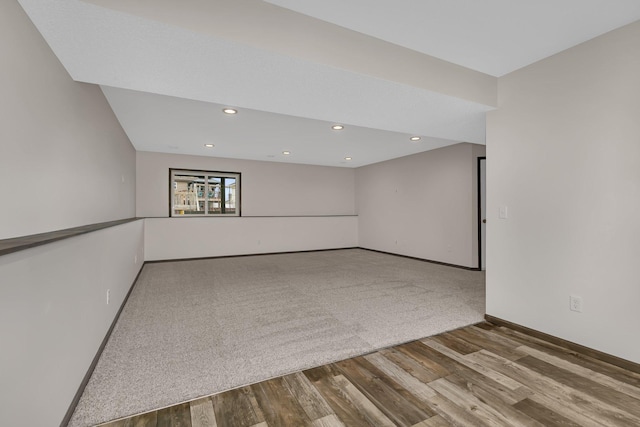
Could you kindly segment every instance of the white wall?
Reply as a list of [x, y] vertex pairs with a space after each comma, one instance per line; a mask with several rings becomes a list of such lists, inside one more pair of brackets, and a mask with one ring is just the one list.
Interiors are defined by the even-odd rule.
[[354, 247], [358, 246], [357, 216], [293, 217], [200, 218], [155, 218], [145, 219], [145, 260], [161, 260], [279, 252], [300, 251]]
[[[0, 204], [0, 240], [135, 216], [135, 151], [119, 125], [100, 89], [95, 86], [73, 82], [22, 10], [17, 1], [0, 1], [0, 50], [3, 56], [0, 71], [0, 182], [3, 195]], [[0, 408], [3, 425], [52, 426], [60, 423], [140, 267], [143, 256], [143, 221], [130, 223], [6, 255], [0, 257]], [[106, 289], [111, 289], [111, 303], [106, 305]]]
[[[147, 260], [200, 257], [348, 247], [357, 246], [357, 220], [355, 216], [354, 169], [208, 157], [144, 152], [137, 152], [137, 215], [141, 217], [161, 217], [165, 219], [146, 219], [145, 252]], [[241, 172], [241, 218], [167, 218], [169, 214], [169, 168]]]
[[77, 83], [71, 79], [16, 1], [3, 1], [0, 7], [0, 50], [2, 54], [2, 66], [0, 70], [0, 118], [0, 181], [3, 195], [0, 213], [0, 239], [38, 233], [135, 216], [135, 168], [134, 149], [119, 124], [98, 86]]
[[[637, 338], [640, 321], [640, 278], [636, 269], [640, 255], [640, 74], [640, 22], [636, 22], [503, 77], [499, 79], [499, 109], [488, 116], [487, 141], [488, 231], [487, 284], [487, 313], [494, 316], [636, 362], [640, 362], [640, 342]], [[583, 297], [584, 311], [579, 313], [569, 311], [569, 298], [571, 294]], [[508, 206], [508, 219], [498, 220], [499, 206]]]
[[169, 217], [169, 168], [238, 172], [242, 174], [241, 180], [242, 192], [242, 216], [345, 215], [355, 214], [354, 189], [354, 170], [349, 168], [304, 165], [198, 156], [180, 155], [146, 152], [137, 152], [137, 217]]
[[[59, 425], [131, 285], [142, 263], [143, 256], [143, 221], [140, 220], [0, 257], [0, 331], [2, 350], [0, 354], [0, 406], [3, 426], [48, 426]], [[106, 289], [110, 289], [111, 301], [106, 303]]]
[[477, 156], [484, 156], [484, 147], [470, 144], [455, 145], [359, 168], [356, 173], [356, 190], [359, 221], [359, 241], [361, 247], [470, 267], [478, 267], [477, 244], [477, 185], [476, 170]]

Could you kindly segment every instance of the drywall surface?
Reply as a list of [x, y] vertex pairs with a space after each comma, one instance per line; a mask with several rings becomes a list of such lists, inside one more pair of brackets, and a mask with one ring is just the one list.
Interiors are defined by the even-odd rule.
[[[357, 246], [357, 219], [355, 212], [354, 169], [280, 163], [143, 152], [137, 152], [137, 216], [165, 218], [146, 219], [145, 238], [146, 260], [187, 258], [350, 247]], [[241, 173], [241, 217], [177, 218], [169, 218], [169, 168], [204, 170]]]
[[194, 0], [177, 2], [148, 0], [132, 2], [127, 0], [86, 0], [86, 2], [191, 30], [197, 33], [207, 34], [289, 56], [359, 73], [493, 106], [496, 102], [496, 77], [479, 72], [354, 31], [264, 2], [217, 2]]
[[3, 200], [0, 212], [0, 239], [22, 236], [135, 216], [135, 151], [116, 119], [101, 91], [97, 86], [74, 82], [67, 73], [16, 1], [3, 1], [0, 5], [0, 49], [3, 53], [3, 64], [0, 68], [0, 121], [0, 180], [3, 190]]
[[463, 143], [359, 168], [356, 172], [356, 200], [359, 223], [359, 242], [361, 247], [475, 268], [478, 264], [477, 251], [477, 205], [476, 156], [484, 156], [484, 147]]
[[[640, 280], [636, 269], [640, 253], [640, 45], [640, 21], [577, 46], [499, 79], [499, 110], [488, 114], [487, 170], [488, 212], [487, 313], [500, 318], [636, 362], [640, 362], [640, 342], [637, 338], [640, 321]], [[570, 311], [570, 295], [582, 297], [583, 312]], [[506, 206], [508, 219], [499, 219], [499, 209]]]
[[357, 216], [322, 216], [318, 217], [257, 217], [235, 218], [151, 218], [145, 219], [145, 255], [147, 260], [162, 260], [250, 254], [346, 248], [358, 246]]
[[[135, 216], [135, 153], [98, 86], [73, 82], [16, 1], [2, 1], [0, 5], [0, 49], [3, 53], [3, 64], [0, 68], [0, 180], [3, 192], [0, 214], [0, 239], [29, 235]], [[0, 411], [3, 425], [51, 426], [60, 424], [74, 396], [141, 265], [143, 258], [143, 220], [125, 224], [0, 257]], [[110, 304], [106, 304], [106, 289], [110, 289]]]
[[355, 214], [354, 189], [354, 169], [344, 168], [232, 159], [198, 156], [180, 155], [146, 152], [137, 152], [137, 217], [169, 217], [169, 168], [188, 169], [241, 173], [241, 216], [348, 215]]
[[[0, 409], [3, 426], [52, 426], [60, 424], [74, 396], [117, 312], [142, 265], [143, 255], [143, 221], [140, 220], [0, 257], [0, 336], [3, 340], [0, 355]], [[110, 289], [110, 301], [107, 305], [106, 291]]]

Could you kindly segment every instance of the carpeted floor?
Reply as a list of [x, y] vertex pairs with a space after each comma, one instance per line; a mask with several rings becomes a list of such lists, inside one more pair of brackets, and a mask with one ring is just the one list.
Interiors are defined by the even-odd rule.
[[73, 416], [70, 427], [87, 426], [151, 410], [307, 368], [331, 362], [482, 321], [485, 310], [484, 274], [360, 249], [158, 263], [145, 266]]

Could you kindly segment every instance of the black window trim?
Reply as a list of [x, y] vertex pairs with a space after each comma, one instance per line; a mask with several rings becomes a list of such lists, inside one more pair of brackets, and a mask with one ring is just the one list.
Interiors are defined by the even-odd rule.
[[[242, 200], [241, 194], [242, 190], [242, 184], [241, 182], [242, 176], [241, 172], [207, 170], [187, 168], [169, 168], [169, 177], [168, 200], [169, 218], [220, 218], [225, 217], [236, 218], [242, 216], [241, 204]], [[224, 214], [190, 215], [173, 215], [173, 177], [176, 172], [192, 173], [203, 174], [212, 176], [229, 177], [234, 176], [237, 180], [237, 187], [236, 214]]]

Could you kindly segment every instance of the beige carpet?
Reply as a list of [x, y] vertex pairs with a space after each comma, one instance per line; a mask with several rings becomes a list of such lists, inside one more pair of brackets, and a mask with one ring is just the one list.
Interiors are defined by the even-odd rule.
[[303, 369], [350, 357], [481, 321], [485, 311], [484, 274], [360, 249], [343, 250], [146, 264], [70, 422], [71, 427], [87, 426], [162, 407]]

